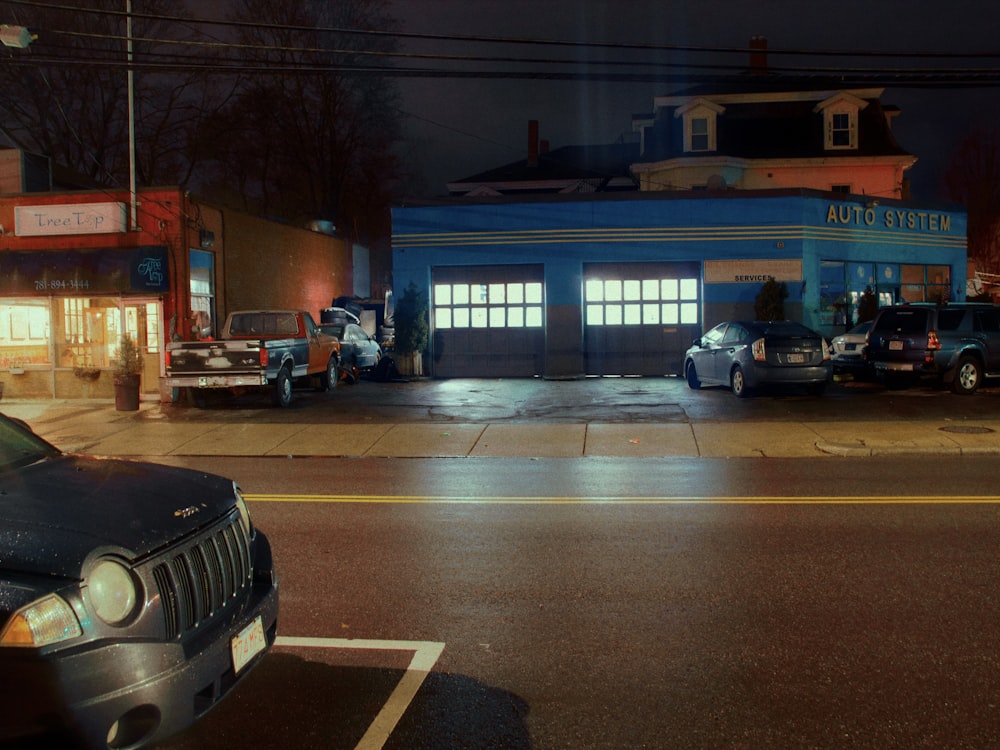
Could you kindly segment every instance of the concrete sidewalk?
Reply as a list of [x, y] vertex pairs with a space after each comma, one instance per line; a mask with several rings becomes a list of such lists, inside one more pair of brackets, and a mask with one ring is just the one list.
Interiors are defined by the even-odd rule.
[[2, 401], [0, 411], [28, 422], [39, 434], [65, 451], [93, 454], [142, 457], [204, 455], [239, 456], [394, 457], [398, 458], [477, 457], [779, 457], [862, 456], [902, 454], [1000, 455], [1000, 420], [963, 424], [946, 421], [780, 422], [506, 423], [400, 422], [315, 424], [247, 422], [204, 415], [197, 421], [172, 421], [158, 402], [144, 402], [138, 412], [118, 412], [111, 401]]

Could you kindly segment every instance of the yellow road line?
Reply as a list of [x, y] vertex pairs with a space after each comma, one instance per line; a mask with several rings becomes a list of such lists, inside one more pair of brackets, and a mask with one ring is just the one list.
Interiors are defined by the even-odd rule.
[[840, 496], [776, 496], [710, 497], [700, 496], [678, 497], [595, 497], [584, 498], [535, 496], [518, 497], [496, 496], [445, 496], [441, 497], [372, 495], [324, 495], [244, 494], [246, 500], [254, 502], [293, 503], [366, 504], [543, 505], [659, 505], [712, 504], [726, 505], [837, 504], [1000, 504], [1000, 496], [892, 496], [872, 497]]

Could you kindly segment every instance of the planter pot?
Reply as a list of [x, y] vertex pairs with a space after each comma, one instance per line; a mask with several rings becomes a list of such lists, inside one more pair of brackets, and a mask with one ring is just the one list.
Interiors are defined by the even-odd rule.
[[423, 376], [423, 355], [419, 352], [401, 353], [395, 355], [396, 366], [400, 374], [411, 376]]
[[134, 375], [115, 375], [113, 380], [115, 397], [115, 405], [117, 410], [126, 411], [135, 411], [139, 409], [140, 379], [140, 375], [136, 374]]

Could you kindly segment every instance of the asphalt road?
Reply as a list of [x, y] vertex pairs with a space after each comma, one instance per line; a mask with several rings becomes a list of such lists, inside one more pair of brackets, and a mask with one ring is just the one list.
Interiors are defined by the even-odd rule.
[[[248, 494], [255, 522], [272, 540], [281, 583], [279, 642], [236, 692], [189, 731], [159, 746], [161, 750], [202, 748], [612, 750], [623, 748], [982, 748], [998, 746], [1000, 734], [1000, 599], [996, 592], [1000, 524], [995, 457], [927, 454], [812, 458], [725, 457], [415, 458], [159, 455], [156, 460], [234, 476]], [[253, 399], [223, 400], [204, 411], [169, 405], [127, 418], [149, 426], [128, 436], [186, 424], [250, 434], [250, 425], [411, 423], [718, 423], [772, 423], [779, 434], [794, 422], [886, 423], [899, 430], [930, 419], [973, 428], [1000, 418], [1000, 389], [989, 388], [969, 399], [928, 387], [893, 391], [870, 385], [836, 385], [821, 399], [793, 393], [738, 400], [722, 389], [693, 392], [676, 379], [563, 382], [455, 381], [360, 385], [331, 394], [299, 393], [292, 408], [280, 411]], [[104, 416], [71, 407], [37, 414], [45, 433], [82, 436]]]
[[898, 457], [860, 459], [607, 459], [377, 459], [173, 459], [197, 467], [203, 460], [249, 485], [253, 518], [272, 540], [282, 579], [281, 642], [235, 694], [189, 732], [163, 748], [580, 748], [990, 748], [998, 735], [1000, 601], [996, 594], [1000, 510], [991, 494], [996, 481], [995, 459]]

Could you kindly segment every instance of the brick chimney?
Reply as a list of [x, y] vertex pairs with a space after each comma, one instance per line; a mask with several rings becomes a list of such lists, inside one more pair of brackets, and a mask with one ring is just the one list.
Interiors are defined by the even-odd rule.
[[763, 36], [752, 36], [750, 40], [750, 73], [756, 75], [762, 75], [767, 74], [768, 70], [767, 53], [767, 38]]
[[539, 162], [539, 122], [536, 120], [530, 120], [528, 124], [528, 151], [527, 166], [532, 167], [537, 167]]

